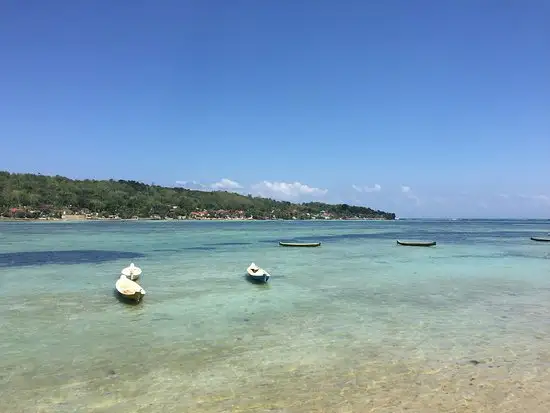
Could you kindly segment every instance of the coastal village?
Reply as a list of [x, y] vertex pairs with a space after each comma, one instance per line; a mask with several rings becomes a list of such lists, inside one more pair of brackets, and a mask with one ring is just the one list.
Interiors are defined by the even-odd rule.
[[[79, 210], [73, 210], [69, 207], [61, 210], [54, 210], [46, 206], [39, 209], [33, 209], [22, 207], [14, 207], [9, 209], [9, 213], [3, 215], [3, 219], [29, 220], [55, 220], [72, 221], [95, 220], [121, 220], [121, 216], [104, 214], [83, 209]], [[282, 220], [283, 218], [277, 216], [274, 209], [270, 216], [254, 217], [243, 210], [226, 210], [222, 209], [212, 210], [202, 209], [186, 214], [180, 214], [177, 206], [173, 206], [169, 214], [164, 216], [153, 214], [147, 217], [142, 217], [134, 216], [128, 219], [137, 220]], [[317, 214], [301, 213], [294, 211], [290, 219], [297, 220], [322, 220], [341, 219], [345, 220], [354, 219], [365, 219], [362, 217], [346, 217], [340, 218], [335, 216], [329, 212], [321, 211]]]

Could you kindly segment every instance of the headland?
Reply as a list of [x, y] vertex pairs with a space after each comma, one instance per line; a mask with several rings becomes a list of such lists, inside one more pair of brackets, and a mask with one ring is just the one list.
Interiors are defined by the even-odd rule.
[[223, 191], [202, 191], [176, 187], [166, 187], [125, 180], [74, 180], [66, 177], [0, 172], [0, 219], [20, 221], [39, 220], [62, 220], [66, 221], [147, 219], [148, 220], [332, 220], [337, 219], [352, 220], [394, 220], [396, 214], [366, 207], [343, 204], [329, 204], [320, 202], [294, 203]]

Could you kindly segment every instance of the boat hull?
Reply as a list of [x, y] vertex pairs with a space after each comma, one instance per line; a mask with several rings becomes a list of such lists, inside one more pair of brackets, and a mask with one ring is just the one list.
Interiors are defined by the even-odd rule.
[[531, 237], [530, 239], [533, 241], [540, 242], [550, 242], [550, 237]]
[[258, 274], [251, 275], [251, 274], [247, 272], [247, 277], [248, 277], [250, 281], [252, 281], [256, 283], [266, 283], [269, 281], [270, 277], [270, 275], [269, 274], [257, 275]]
[[406, 246], [428, 247], [434, 246], [436, 245], [436, 241], [405, 241], [397, 240], [397, 245]]
[[133, 303], [140, 303], [143, 297], [145, 295], [139, 292], [135, 292], [135, 293], [130, 295], [128, 294], [124, 294], [119, 291], [116, 288], [115, 290], [119, 298], [123, 301]]
[[279, 242], [279, 245], [285, 247], [317, 247], [321, 246], [321, 243], [320, 242], [314, 243], [301, 243], [283, 242]]

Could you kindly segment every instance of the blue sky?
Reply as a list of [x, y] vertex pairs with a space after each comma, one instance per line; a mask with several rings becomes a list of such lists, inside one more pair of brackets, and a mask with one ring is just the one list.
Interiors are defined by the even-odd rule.
[[0, 169], [87, 178], [133, 179], [173, 186], [177, 183], [198, 188], [225, 188], [297, 201], [312, 200], [355, 203], [397, 212], [402, 217], [550, 217], [550, 3], [544, 0], [526, 1], [360, 1], [188, 0], [138, 1], [9, 1], [3, 2], [0, 17], [1, 62], [0, 67]]

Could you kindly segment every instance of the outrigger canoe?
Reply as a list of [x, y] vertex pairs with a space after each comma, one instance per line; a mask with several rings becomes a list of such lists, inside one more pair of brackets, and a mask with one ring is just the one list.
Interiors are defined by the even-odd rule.
[[307, 243], [289, 242], [279, 242], [279, 245], [285, 247], [318, 247], [322, 244], [320, 242], [314, 243]]
[[397, 244], [399, 245], [406, 246], [414, 246], [425, 247], [434, 246], [436, 245], [436, 241], [405, 241], [397, 240]]
[[550, 242], [550, 237], [531, 237], [530, 239], [534, 241], [541, 242]]

